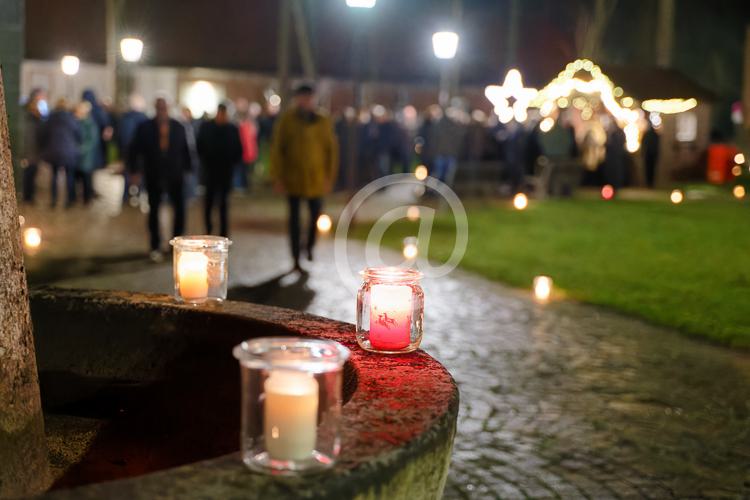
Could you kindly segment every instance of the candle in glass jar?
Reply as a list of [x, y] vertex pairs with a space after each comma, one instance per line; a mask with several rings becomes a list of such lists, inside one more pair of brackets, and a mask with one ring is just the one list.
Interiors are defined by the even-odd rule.
[[182, 252], [179, 257], [178, 266], [179, 291], [182, 298], [186, 300], [192, 300], [205, 299], [208, 294], [208, 258], [203, 252]]
[[412, 288], [407, 285], [398, 285], [376, 284], [371, 287], [370, 300], [370, 327], [369, 338], [372, 348], [386, 350], [399, 350], [408, 347], [410, 343], [412, 304]]
[[315, 448], [317, 433], [317, 417], [319, 398], [319, 384], [311, 374], [287, 370], [277, 370], [271, 372], [264, 384], [265, 399], [264, 408], [264, 433], [266, 448], [272, 460], [304, 460], [311, 456]]

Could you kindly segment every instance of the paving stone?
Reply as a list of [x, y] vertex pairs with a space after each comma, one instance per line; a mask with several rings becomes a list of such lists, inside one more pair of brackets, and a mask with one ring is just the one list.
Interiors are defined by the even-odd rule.
[[[562, 498], [593, 498], [750, 497], [750, 355], [715, 346], [608, 311], [571, 302], [554, 302], [543, 307], [532, 303], [526, 293], [515, 291], [468, 273], [456, 271], [440, 280], [425, 280], [426, 303], [424, 349], [447, 366], [461, 389], [461, 408], [453, 462], [445, 492], [446, 498], [519, 498], [548, 494]], [[230, 261], [232, 294], [259, 302], [298, 309], [353, 323], [355, 292], [342, 284], [335, 269], [332, 239], [322, 240], [308, 276], [284, 275], [289, 267], [286, 238], [282, 234], [258, 232], [250, 220], [235, 232]], [[62, 277], [59, 285], [164, 292], [171, 291], [171, 264], [153, 266], [139, 261], [124, 268], [112, 256], [116, 245], [119, 252], [140, 250], [146, 238], [133, 242], [132, 234], [141, 234], [143, 219], [126, 214], [94, 231], [80, 225], [76, 234], [79, 242], [109, 237], [113, 244], [81, 245], [96, 274]], [[27, 263], [33, 276], [41, 276], [46, 264], [64, 264], [65, 249], [61, 248]], [[67, 237], [64, 215], [55, 214], [51, 237], [63, 247]], [[360, 248], [355, 243], [350, 255], [354, 261]], [[97, 261], [97, 253], [111, 256]], [[235, 216], [238, 222], [251, 215]]]

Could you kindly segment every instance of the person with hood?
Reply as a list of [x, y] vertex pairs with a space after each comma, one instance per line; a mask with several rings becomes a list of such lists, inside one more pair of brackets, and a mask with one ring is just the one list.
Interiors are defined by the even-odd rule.
[[[40, 138], [41, 158], [51, 166], [52, 173], [51, 180], [51, 207], [54, 208], [57, 204], [58, 192], [57, 188], [58, 174], [62, 171], [67, 179], [69, 175], [74, 175], [79, 161], [80, 145], [82, 138], [80, 128], [73, 115], [67, 109], [67, 103], [66, 99], [60, 99], [41, 130]], [[67, 207], [74, 203], [74, 193], [68, 190]]]
[[205, 217], [206, 233], [211, 235], [213, 228], [212, 219], [214, 202], [218, 202], [220, 221], [220, 235], [225, 237], [229, 236], [228, 219], [228, 196], [231, 189], [234, 167], [242, 158], [243, 151], [237, 126], [230, 122], [226, 104], [221, 103], [218, 107], [214, 120], [209, 121], [201, 126], [197, 143], [198, 151], [205, 173]]
[[44, 98], [44, 92], [39, 88], [32, 90], [24, 107], [22, 118], [23, 122], [23, 151], [21, 160], [21, 164], [23, 168], [23, 202], [33, 204], [35, 200], [35, 194], [36, 188], [35, 183], [38, 169], [40, 149], [39, 144], [40, 133], [44, 123], [40, 107], [40, 103]]
[[184, 127], [175, 119], [170, 118], [167, 100], [162, 97], [156, 99], [155, 105], [156, 113], [155, 117], [142, 123], [137, 127], [135, 135], [129, 149], [128, 166], [132, 173], [143, 173], [149, 202], [148, 225], [150, 236], [150, 258], [157, 263], [164, 259], [160, 249], [161, 243], [159, 224], [159, 208], [166, 193], [174, 210], [173, 225], [173, 236], [181, 236], [185, 231], [185, 175], [192, 170], [192, 160]]
[[83, 191], [82, 193], [84, 205], [88, 204], [91, 200], [93, 196], [92, 179], [93, 171], [95, 167], [96, 152], [99, 131], [97, 126], [90, 114], [91, 106], [87, 101], [83, 101], [75, 107], [75, 115], [81, 132], [80, 157], [76, 169], [68, 169], [68, 186], [69, 200], [75, 201], [76, 197], [76, 186], [77, 180], [81, 180]]
[[82, 94], [82, 100], [88, 102], [91, 106], [91, 117], [97, 126], [99, 131], [97, 137], [96, 150], [94, 158], [94, 169], [102, 168], [106, 163], [106, 155], [107, 143], [112, 139], [113, 133], [112, 120], [108, 113], [101, 105], [97, 99], [93, 89], [85, 89]]
[[295, 89], [293, 106], [280, 117], [274, 130], [271, 152], [271, 166], [270, 173], [277, 191], [286, 193], [289, 206], [289, 230], [291, 249], [295, 270], [302, 271], [299, 261], [301, 244], [300, 225], [300, 205], [303, 199], [307, 201], [310, 216], [305, 246], [308, 260], [312, 260], [316, 236], [316, 223], [322, 209], [323, 196], [331, 191], [337, 176], [338, 164], [338, 147], [330, 119], [317, 110], [315, 102], [315, 90], [311, 85], [303, 84]]

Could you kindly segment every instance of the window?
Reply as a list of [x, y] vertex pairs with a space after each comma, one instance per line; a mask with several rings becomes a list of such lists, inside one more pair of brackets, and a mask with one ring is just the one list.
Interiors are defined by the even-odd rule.
[[697, 136], [698, 121], [696, 113], [691, 111], [683, 112], [676, 115], [676, 138], [678, 142], [693, 142], [696, 140]]

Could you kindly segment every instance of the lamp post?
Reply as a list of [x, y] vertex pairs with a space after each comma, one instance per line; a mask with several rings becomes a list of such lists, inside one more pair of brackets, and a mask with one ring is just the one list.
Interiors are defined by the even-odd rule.
[[66, 55], [61, 58], [61, 70], [67, 76], [65, 77], [66, 83], [66, 96], [71, 99], [73, 99], [72, 77], [78, 73], [80, 68], [80, 62], [79, 58], [73, 55]]
[[118, 67], [119, 72], [118, 76], [120, 81], [117, 87], [117, 102], [124, 106], [128, 99], [128, 95], [131, 90], [131, 84], [132, 76], [131, 64], [135, 64], [141, 59], [143, 52], [144, 44], [141, 39], [134, 37], [127, 37], [120, 40], [120, 52], [122, 58], [127, 64]]
[[435, 57], [439, 59], [441, 64], [440, 71], [440, 83], [439, 102], [441, 106], [447, 106], [450, 100], [450, 86], [449, 61], [455, 58], [457, 52], [459, 40], [459, 35], [452, 31], [441, 31], [433, 34], [432, 39], [433, 49]]
[[[351, 69], [352, 85], [352, 104], [357, 116], [362, 105], [362, 63], [365, 59], [363, 52], [365, 36], [367, 31], [364, 16], [368, 10], [374, 8], [377, 0], [346, 0], [346, 5], [353, 10], [354, 17], [352, 31]], [[347, 188], [353, 191], [356, 184], [354, 169], [358, 156], [359, 147], [356, 124], [347, 123], [347, 143], [346, 180]]]

